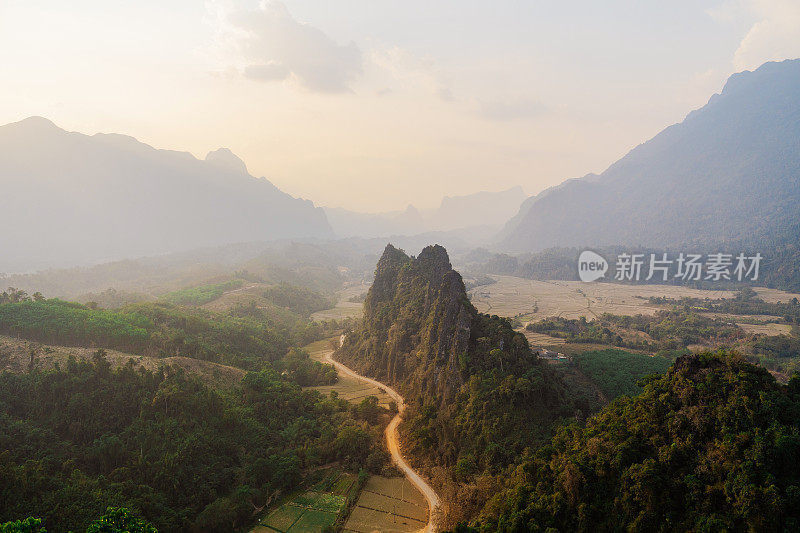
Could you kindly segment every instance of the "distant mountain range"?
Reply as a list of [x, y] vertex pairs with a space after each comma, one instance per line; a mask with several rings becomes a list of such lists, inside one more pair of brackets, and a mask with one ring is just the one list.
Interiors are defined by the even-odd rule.
[[657, 247], [737, 245], [753, 248], [797, 240], [800, 235], [800, 59], [766, 63], [753, 72], [747, 71], [730, 76], [721, 94], [714, 95], [704, 107], [689, 114], [683, 122], [669, 127], [650, 140], [635, 148], [601, 174], [570, 180], [528, 199], [498, 237], [498, 248], [511, 252], [531, 252], [553, 247], [599, 247], [611, 245]]
[[309, 201], [294, 198], [278, 189], [266, 179], [252, 177], [241, 160], [225, 148], [212, 152], [203, 161], [188, 153], [156, 149], [127, 136], [115, 134], [98, 134], [91, 136], [65, 131], [43, 118], [34, 117], [0, 127], [0, 190], [5, 201], [0, 213], [0, 271], [25, 271], [59, 265], [83, 264], [239, 242], [305, 237], [332, 238], [334, 234], [322, 210]]
[[[0, 213], [0, 272], [25, 272], [43, 268], [90, 264], [229, 244], [287, 239], [388, 238], [408, 245], [408, 239], [440, 242], [459, 250], [481, 244], [507, 253], [534, 252], [555, 247], [723, 248], [733, 250], [788, 246], [800, 239], [800, 60], [788, 60], [731, 76], [720, 94], [676, 124], [636, 148], [601, 174], [572, 179], [528, 199], [521, 188], [443, 198], [440, 207], [371, 214], [316, 207], [310, 201], [290, 197], [264, 178], [251, 177], [244, 162], [224, 147], [200, 160], [188, 153], [156, 149], [127, 136], [115, 134], [86, 135], [62, 130], [46, 119], [35, 117], [0, 127], [0, 191], [5, 201]], [[792, 247], [784, 255], [794, 257], [798, 251]]]
[[45, 118], [33, 117], [0, 127], [0, 188], [6, 201], [0, 212], [0, 272], [28, 272], [39, 269], [95, 264], [110, 261], [240, 243], [295, 239], [325, 240], [350, 237], [400, 237], [401, 242], [412, 236], [423, 236], [462, 248], [481, 242], [488, 242], [526, 197], [521, 188], [444, 198], [437, 209], [419, 210], [410, 205], [406, 211], [381, 214], [361, 214], [340, 209], [315, 207], [311, 201], [294, 198], [278, 189], [268, 179], [251, 177], [244, 162], [225, 147], [209, 153], [203, 161], [188, 153], [156, 149], [128, 136], [117, 134], [87, 135], [65, 131]]
[[[458, 196], [445, 196], [437, 209], [418, 209], [411, 204], [403, 211], [370, 214], [354, 212], [339, 208], [324, 208], [334, 232], [341, 237], [366, 237], [405, 236], [436, 232], [452, 232], [452, 236], [482, 240], [489, 240], [495, 233], [519, 208], [527, 196], [521, 187], [517, 186], [506, 190], [495, 192], [482, 191], [473, 194]], [[466, 228], [472, 228], [468, 235], [462, 232]]]

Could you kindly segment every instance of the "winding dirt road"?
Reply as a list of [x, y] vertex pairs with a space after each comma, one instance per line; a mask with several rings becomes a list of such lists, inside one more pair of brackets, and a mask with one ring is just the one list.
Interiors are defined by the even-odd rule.
[[383, 389], [397, 403], [398, 412], [388, 425], [385, 431], [388, 448], [395, 464], [405, 475], [409, 480], [424, 496], [428, 502], [429, 512], [429, 519], [427, 525], [422, 531], [426, 533], [436, 533], [435, 516], [439, 506], [439, 498], [432, 487], [404, 460], [400, 451], [398, 436], [398, 428], [405, 406], [403, 399], [395, 390], [376, 380], [360, 375], [348, 367], [332, 358], [333, 350], [326, 352], [324, 359], [335, 366], [339, 372]]

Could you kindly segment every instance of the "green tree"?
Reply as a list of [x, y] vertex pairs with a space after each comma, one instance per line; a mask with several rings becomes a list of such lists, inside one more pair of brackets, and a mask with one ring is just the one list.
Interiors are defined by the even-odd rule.
[[46, 529], [42, 525], [42, 520], [37, 518], [29, 517], [27, 519], [12, 521], [0, 524], [0, 533], [46, 533]]
[[157, 533], [157, 529], [153, 525], [131, 513], [128, 509], [124, 508], [108, 507], [104, 515], [90, 524], [86, 529], [86, 533]]

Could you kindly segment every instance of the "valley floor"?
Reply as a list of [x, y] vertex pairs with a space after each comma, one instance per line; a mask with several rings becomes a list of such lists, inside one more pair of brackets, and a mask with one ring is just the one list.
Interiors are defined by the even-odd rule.
[[[734, 291], [696, 289], [682, 286], [651, 284], [625, 284], [606, 282], [585, 283], [578, 281], [563, 281], [557, 280], [541, 281], [509, 276], [492, 275], [496, 283], [476, 287], [470, 291], [470, 299], [479, 312], [507, 317], [516, 317], [525, 322], [534, 322], [550, 317], [560, 317], [570, 319], [585, 317], [590, 320], [604, 313], [620, 315], [652, 315], [664, 307], [650, 303], [649, 297], [717, 299], [735, 297]], [[758, 297], [768, 303], [787, 302], [800, 295], [774, 289], [754, 287]], [[559, 344], [564, 342], [553, 338], [529, 339], [532, 345]], [[768, 330], [769, 334], [788, 333], [788, 328], [772, 325]], [[742, 321], [745, 316], [726, 316], [731, 320]], [[738, 324], [747, 329], [758, 329], [746, 324]], [[759, 316], [758, 320], [765, 320], [771, 317]], [[768, 331], [753, 331], [760, 333]]]

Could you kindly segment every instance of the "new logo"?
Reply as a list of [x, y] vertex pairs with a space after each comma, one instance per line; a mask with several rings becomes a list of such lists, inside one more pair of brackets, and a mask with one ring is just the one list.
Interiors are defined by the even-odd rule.
[[579, 278], [584, 282], [592, 282], [604, 276], [608, 269], [608, 262], [600, 255], [592, 251], [586, 250], [581, 253], [578, 260], [578, 270]]

